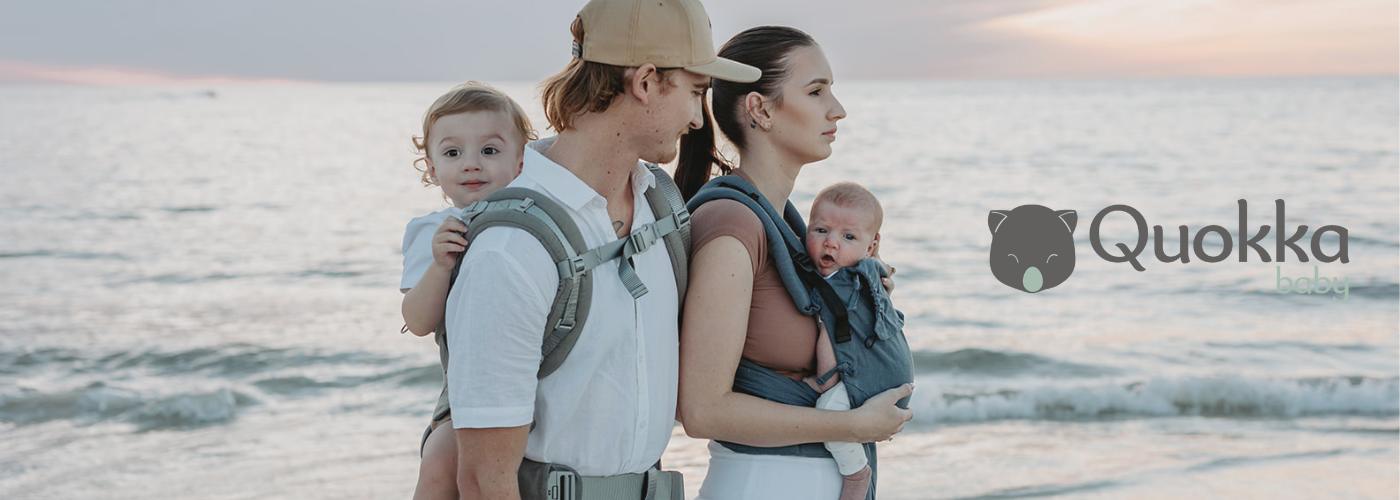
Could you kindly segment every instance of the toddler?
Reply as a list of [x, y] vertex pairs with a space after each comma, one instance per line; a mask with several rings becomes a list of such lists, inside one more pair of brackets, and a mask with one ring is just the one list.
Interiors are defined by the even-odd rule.
[[[857, 265], [861, 260], [877, 255], [883, 213], [880, 204], [872, 193], [855, 183], [843, 182], [827, 187], [820, 192], [812, 204], [805, 241], [808, 254], [824, 278], [830, 278], [841, 269]], [[864, 500], [870, 486], [872, 473], [862, 445], [858, 443], [829, 442], [824, 445], [832, 455], [843, 478], [841, 500]], [[850, 409], [850, 400], [845, 386], [832, 371], [837, 362], [833, 348], [826, 331], [821, 329], [817, 343], [817, 375], [833, 374], [823, 385], [815, 378], [809, 378], [805, 381], [822, 394], [816, 403], [816, 408], [842, 411]]]
[[[466, 227], [458, 217], [460, 209], [487, 196], [510, 183], [522, 170], [525, 143], [536, 138], [529, 120], [519, 105], [499, 90], [478, 82], [467, 82], [452, 89], [433, 102], [423, 117], [423, 136], [414, 138], [423, 184], [440, 186], [443, 196], [452, 206], [411, 220], [406, 227], [402, 248], [404, 263], [402, 279], [404, 330], [421, 337], [435, 331], [442, 323], [452, 270], [468, 243], [465, 238]], [[423, 439], [420, 470], [414, 498], [456, 498], [456, 445], [445, 388]], [[442, 354], [446, 339], [436, 335]], [[441, 356], [445, 374], [447, 357]]]

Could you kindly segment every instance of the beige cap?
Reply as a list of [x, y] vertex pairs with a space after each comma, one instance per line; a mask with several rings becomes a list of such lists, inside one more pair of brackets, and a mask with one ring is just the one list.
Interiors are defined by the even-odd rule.
[[574, 55], [584, 60], [620, 66], [634, 67], [649, 63], [661, 68], [680, 68], [722, 80], [746, 83], [756, 81], [762, 75], [758, 68], [717, 57], [714, 47], [709, 18], [699, 0], [591, 0], [578, 14], [584, 29], [584, 37], [581, 47], [575, 44]]

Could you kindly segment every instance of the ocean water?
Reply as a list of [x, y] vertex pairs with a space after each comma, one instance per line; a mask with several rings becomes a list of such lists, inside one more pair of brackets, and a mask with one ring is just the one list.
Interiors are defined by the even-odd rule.
[[[849, 113], [830, 159], [803, 171], [793, 198], [804, 211], [819, 188], [842, 179], [863, 182], [885, 206], [882, 255], [900, 269], [894, 301], [907, 314], [907, 335], [917, 354], [916, 420], [881, 450], [880, 498], [1042, 497], [1394, 497], [1400, 485], [1400, 89], [1395, 77], [1076, 81], [850, 82], [835, 87]], [[443, 85], [317, 85], [133, 88], [3, 86], [0, 94], [0, 498], [400, 498], [412, 493], [419, 439], [441, 381], [432, 340], [399, 334], [399, 241], [408, 218], [443, 207], [439, 194], [418, 184], [409, 138]], [[1068, 282], [1033, 295], [1002, 286], [989, 272], [989, 212], [1029, 204], [1077, 210], [1076, 267]], [[1235, 252], [1222, 262], [1160, 262], [1148, 242], [1141, 271], [1098, 257], [1088, 236], [1096, 213], [1115, 204], [1129, 205], [1166, 231], [1165, 248], [1176, 249], [1176, 227], [1224, 226], [1236, 240]], [[1238, 260], [1239, 200], [1247, 201], [1249, 234], [1276, 223], [1275, 199], [1285, 200], [1287, 232], [1328, 225], [1347, 228], [1349, 262]], [[705, 448], [678, 428], [664, 461], [685, 472], [692, 496], [704, 477]], [[1311, 277], [1347, 282], [1346, 293], [1278, 293], [1280, 278]], [[1124, 214], [1110, 214], [1100, 224], [1102, 242], [1133, 244], [1138, 232]], [[543, 124], [531, 84], [504, 86]], [[1207, 254], [1223, 252], [1218, 236], [1207, 236]], [[1321, 241], [1324, 254], [1337, 252], [1335, 234]], [[1260, 244], [1276, 260], [1273, 231]]]

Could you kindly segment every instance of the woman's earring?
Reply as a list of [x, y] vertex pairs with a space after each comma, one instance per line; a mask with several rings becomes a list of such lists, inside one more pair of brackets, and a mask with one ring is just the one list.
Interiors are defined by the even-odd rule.
[[751, 128], [757, 128], [757, 124], [756, 121], [751, 120]]

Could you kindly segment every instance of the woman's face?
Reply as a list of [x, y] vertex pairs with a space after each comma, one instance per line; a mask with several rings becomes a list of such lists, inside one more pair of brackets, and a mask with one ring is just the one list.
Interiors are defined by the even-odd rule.
[[772, 110], [772, 126], [768, 132], [772, 142], [778, 150], [786, 153], [803, 164], [819, 161], [831, 156], [831, 143], [836, 139], [836, 122], [846, 116], [845, 110], [832, 92], [833, 76], [828, 61], [819, 47], [810, 46], [793, 49], [788, 58], [788, 75], [781, 87], [781, 99]]

